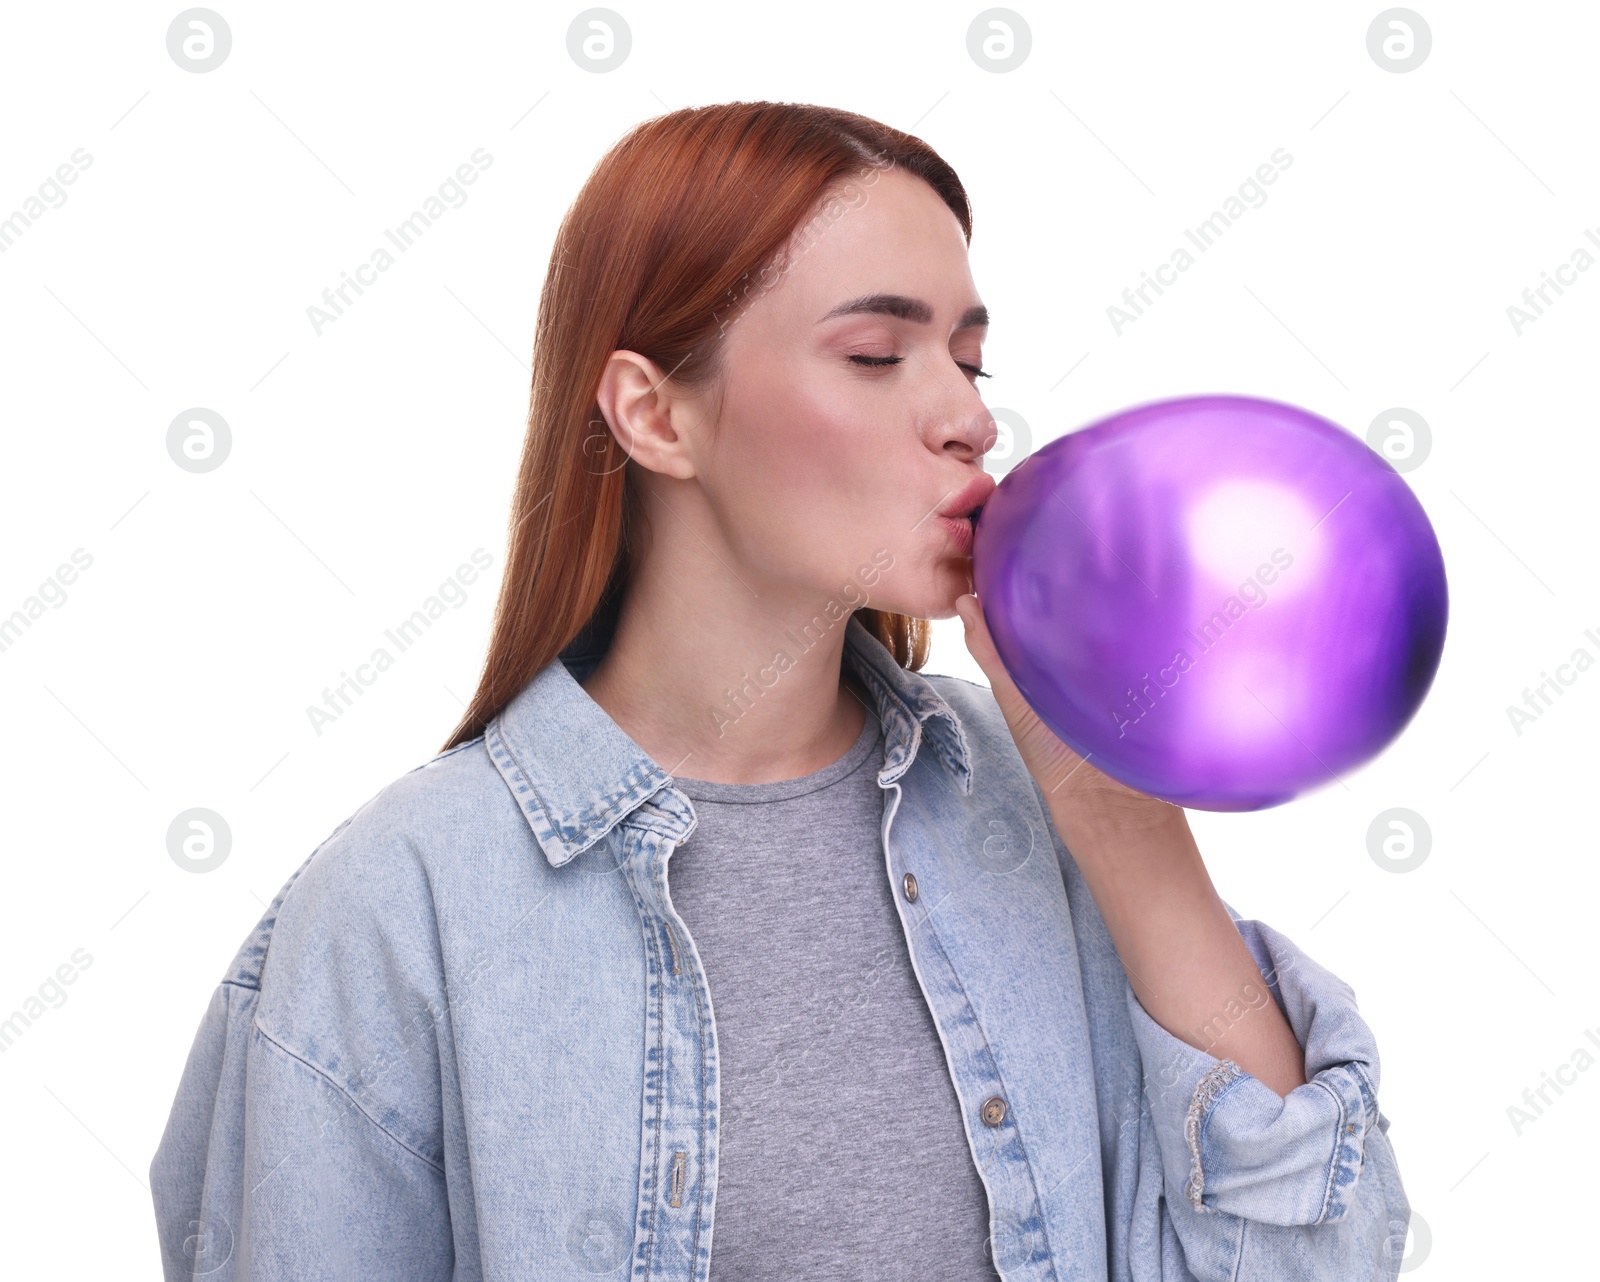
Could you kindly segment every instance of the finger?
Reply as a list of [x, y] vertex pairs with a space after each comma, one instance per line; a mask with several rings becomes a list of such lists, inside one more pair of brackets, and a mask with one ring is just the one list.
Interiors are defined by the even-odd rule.
[[981, 603], [975, 594], [968, 593], [957, 599], [956, 608], [967, 627], [965, 635], [969, 651], [990, 682], [991, 689], [1002, 708], [1010, 710], [1023, 703], [1020, 693], [1001, 660], [983, 614]]
[[1063, 773], [1069, 773], [1085, 759], [1057, 738], [1023, 696], [1001, 661], [982, 613], [981, 603], [973, 593], [957, 599], [956, 607], [964, 622], [972, 621], [965, 635], [969, 651], [989, 679], [993, 695], [1019, 748], [1032, 769], [1047, 769], [1053, 775], [1046, 787], [1057, 785]]

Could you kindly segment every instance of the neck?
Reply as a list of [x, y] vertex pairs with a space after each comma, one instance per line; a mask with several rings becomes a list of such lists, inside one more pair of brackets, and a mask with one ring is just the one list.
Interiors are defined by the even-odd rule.
[[732, 602], [717, 602], [714, 616], [678, 591], [652, 591], [648, 582], [635, 580], [623, 601], [608, 652], [580, 685], [624, 732], [662, 768], [675, 776], [724, 783], [762, 783], [802, 777], [840, 759], [862, 733], [870, 698], [864, 686], [843, 667], [843, 650], [847, 616], [836, 620], [800, 601], [785, 607], [747, 593]]

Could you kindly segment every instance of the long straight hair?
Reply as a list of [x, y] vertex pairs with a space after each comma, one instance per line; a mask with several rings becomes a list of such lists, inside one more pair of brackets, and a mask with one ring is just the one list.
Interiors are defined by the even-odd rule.
[[[721, 373], [723, 337], [746, 299], [760, 291], [805, 218], [855, 179], [868, 186], [882, 170], [897, 166], [925, 180], [954, 212], [970, 244], [971, 214], [964, 188], [952, 168], [922, 140], [864, 116], [823, 106], [755, 101], [683, 109], [645, 121], [627, 134], [598, 162], [560, 224], [543, 283], [535, 331], [528, 421], [509, 519], [508, 550], [483, 670], [473, 699], [442, 751], [473, 740], [519, 691], [597, 618], [616, 618], [641, 520], [639, 494], [596, 401], [599, 381], [611, 352], [623, 348], [646, 356], [686, 390], [714, 386]], [[926, 662], [931, 631], [928, 620], [862, 607], [855, 614], [902, 666], [916, 671]]]

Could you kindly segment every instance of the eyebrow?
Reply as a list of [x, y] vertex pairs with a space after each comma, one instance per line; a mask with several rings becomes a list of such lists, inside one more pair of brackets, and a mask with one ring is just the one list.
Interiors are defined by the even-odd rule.
[[[922, 300], [891, 293], [877, 293], [856, 298], [840, 304], [821, 317], [818, 323], [841, 316], [857, 314], [881, 314], [920, 324], [932, 322], [932, 307]], [[989, 325], [990, 315], [986, 306], [979, 304], [967, 309], [959, 318], [956, 329], [961, 329]]]

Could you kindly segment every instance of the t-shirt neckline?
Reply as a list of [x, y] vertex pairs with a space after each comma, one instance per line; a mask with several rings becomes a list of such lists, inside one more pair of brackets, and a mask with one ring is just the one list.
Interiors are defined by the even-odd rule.
[[673, 776], [674, 785], [692, 800], [747, 803], [783, 800], [807, 794], [835, 784], [852, 774], [866, 762], [881, 736], [880, 720], [871, 708], [866, 708], [863, 728], [855, 743], [843, 756], [814, 772], [798, 778], [760, 783], [728, 783]]

